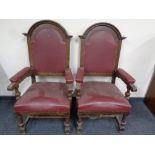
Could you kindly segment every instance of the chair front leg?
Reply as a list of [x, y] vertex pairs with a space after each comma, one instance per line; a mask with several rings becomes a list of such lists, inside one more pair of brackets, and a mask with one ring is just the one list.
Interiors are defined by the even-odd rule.
[[125, 130], [125, 125], [127, 124], [126, 119], [128, 115], [129, 114], [123, 114], [122, 118], [121, 119], [117, 116], [116, 118], [120, 132], [122, 130]]
[[16, 99], [17, 101], [20, 97], [21, 93], [19, 90], [19, 87], [17, 87], [16, 89], [15, 87], [15, 93]]
[[26, 131], [26, 125], [24, 121], [23, 115], [19, 114], [16, 114], [17, 118], [17, 122], [20, 129], [20, 133], [23, 134], [27, 133], [26, 132], [25, 129]]

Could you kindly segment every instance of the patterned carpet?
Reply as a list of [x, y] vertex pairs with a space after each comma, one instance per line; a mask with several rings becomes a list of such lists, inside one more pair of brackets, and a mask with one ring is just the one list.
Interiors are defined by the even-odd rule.
[[[116, 123], [114, 119], [108, 119], [110, 118], [94, 120], [86, 119], [85, 118], [83, 125], [83, 135], [136, 135], [150, 135], [155, 134], [155, 117], [152, 115], [144, 104], [142, 99], [131, 99], [130, 101], [131, 105], [132, 103], [133, 109], [131, 113], [128, 117], [128, 123], [125, 131], [118, 132]], [[16, 123], [16, 118], [13, 112], [13, 106], [15, 102], [15, 100], [11, 100], [7, 101], [3, 99], [0, 99], [0, 135], [17, 135], [19, 134], [19, 130]], [[37, 120], [39, 119], [33, 119], [28, 123], [27, 130], [27, 134], [30, 135], [60, 135], [64, 134], [63, 127], [63, 120], [49, 119]], [[76, 134], [75, 119], [75, 114], [74, 116], [75, 108], [76, 107], [73, 107], [72, 116], [71, 130], [71, 134], [74, 135]]]

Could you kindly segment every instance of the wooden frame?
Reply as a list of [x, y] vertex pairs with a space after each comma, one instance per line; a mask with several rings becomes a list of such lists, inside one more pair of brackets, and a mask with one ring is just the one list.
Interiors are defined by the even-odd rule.
[[26, 128], [28, 123], [30, 119], [50, 119], [48, 118], [57, 119], [64, 119], [64, 130], [65, 134], [69, 134], [70, 132], [70, 114], [68, 113], [47, 113], [49, 114], [45, 113], [46, 114], [39, 113], [41, 114], [37, 113], [16, 113], [17, 118], [18, 122], [18, 124], [20, 131], [21, 134], [26, 134]]
[[[104, 26], [110, 28], [116, 33], [119, 40], [119, 45], [118, 49], [116, 62], [115, 67], [115, 69], [117, 69], [119, 60], [121, 47], [122, 41], [122, 40], [126, 39], [126, 37], [122, 37], [121, 33], [119, 31], [114, 25], [107, 23], [99, 23], [95, 24], [91, 26], [86, 30], [82, 36], [79, 36], [79, 37], [81, 41], [81, 45], [80, 60], [80, 67], [84, 67], [84, 57], [85, 53], [84, 48], [84, 41], [87, 36], [91, 30], [92, 30], [97, 27], [102, 26]], [[87, 73], [84, 75], [91, 76], [113, 76], [113, 73], [104, 73], [90, 72], [92, 73]]]
[[98, 114], [91, 112], [93, 113], [87, 113], [81, 114], [83, 113], [78, 113], [77, 128], [77, 133], [80, 134], [82, 133], [82, 123], [83, 125], [82, 119], [87, 118], [92, 119], [96, 119], [109, 118], [113, 118], [115, 119], [118, 126], [118, 130], [125, 130], [125, 126], [127, 122], [126, 123], [126, 119], [128, 115], [128, 113], [120, 113], [122, 114], [118, 113], [119, 114], [115, 113], [113, 114], [97, 113]]
[[[72, 36], [69, 36], [66, 31], [62, 26], [57, 23], [53, 21], [47, 20], [43, 20], [36, 23], [29, 29], [28, 33], [23, 33], [23, 35], [27, 37], [27, 41], [28, 47], [29, 56], [30, 66], [32, 70], [32, 74], [30, 75], [32, 80], [32, 83], [35, 83], [36, 81], [35, 75], [54, 76], [64, 76], [65, 72], [64, 74], [59, 73], [55, 73], [51, 72], [51, 73], [42, 72], [36, 73], [35, 69], [34, 71], [33, 68], [33, 61], [31, 57], [31, 51], [32, 53], [31, 46], [31, 37], [34, 30], [39, 26], [43, 24], [48, 24], [56, 29], [62, 36], [66, 44], [67, 57], [67, 64], [66, 68], [70, 67], [69, 66], [70, 52], [70, 40]], [[26, 127], [29, 120], [29, 119], [34, 118], [55, 118], [64, 119], [64, 130], [65, 134], [69, 134], [70, 132], [70, 112], [68, 113], [43, 113], [21, 113], [17, 112], [16, 115], [18, 119], [18, 123], [20, 130], [21, 133], [24, 134], [26, 133]], [[19, 84], [16, 84], [12, 83], [8, 88], [8, 90], [12, 90], [14, 89], [16, 93], [16, 98], [19, 99], [21, 94], [19, 90]], [[71, 103], [72, 90], [68, 90], [68, 96], [67, 96]], [[67, 87], [70, 88], [71, 86], [69, 83]]]
[[[62, 37], [65, 42], [66, 46], [67, 54], [66, 60], [67, 64], [66, 68], [69, 67], [70, 53], [70, 40], [72, 37], [72, 36], [67, 34], [66, 30], [59, 24], [53, 21], [49, 20], [44, 20], [40, 21], [32, 25], [28, 32], [29, 33], [23, 33], [23, 35], [27, 37], [28, 50], [29, 54], [29, 59], [30, 65], [33, 69], [33, 62], [31, 52], [32, 54], [31, 43], [31, 37], [33, 33], [34, 30], [39, 26], [45, 24], [49, 24], [54, 28], [60, 33]], [[63, 76], [64, 74], [59, 73], [47, 72], [49, 73], [43, 72], [38, 72], [40, 73], [35, 73], [35, 75], [46, 76]]]
[[[125, 128], [126, 123], [126, 119], [129, 113], [116, 113], [112, 112], [110, 113], [106, 113], [98, 112], [100, 113], [88, 112], [77, 112], [77, 133], [80, 134], [82, 133], [82, 119], [85, 118], [99, 118], [110, 117], [115, 118], [118, 125], [118, 129], [120, 130], [124, 130]], [[118, 47], [116, 63], [114, 68], [117, 69], [118, 67], [119, 60], [121, 48], [122, 42], [122, 40], [126, 39], [126, 37], [122, 37], [121, 33], [119, 31], [114, 25], [107, 23], [98, 23], [91, 26], [86, 30], [82, 36], [79, 36], [81, 40], [81, 44], [80, 61], [80, 67], [84, 67], [84, 63], [83, 65], [85, 52], [84, 49], [84, 41], [87, 36], [88, 35], [90, 31], [99, 26], [105, 26], [112, 29], [116, 34], [119, 40], [119, 47]], [[115, 72], [111, 73], [102, 73], [93, 72], [89, 73], [85, 73], [84, 75], [89, 76], [107, 76], [112, 77], [111, 83], [115, 84], [116, 77]], [[79, 100], [81, 94], [80, 92], [81, 84], [77, 84], [77, 87], [75, 91], [75, 95], [78, 101], [78, 98]], [[131, 89], [128, 85], [127, 87], [127, 91], [125, 92], [125, 96], [128, 100], [130, 96], [130, 91]], [[136, 88], [135, 89], [136, 91]]]

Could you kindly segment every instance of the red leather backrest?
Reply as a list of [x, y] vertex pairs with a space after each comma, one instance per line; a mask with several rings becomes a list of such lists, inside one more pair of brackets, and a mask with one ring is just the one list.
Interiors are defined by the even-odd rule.
[[81, 36], [82, 45], [81, 52], [81, 66], [84, 66], [85, 73], [88, 74], [93, 74], [99, 75], [97, 74], [108, 75], [112, 75], [112, 74], [116, 67], [117, 68], [120, 50], [122, 39], [120, 32], [112, 25], [107, 23], [98, 23], [100, 24], [96, 24], [87, 29], [83, 36]]
[[65, 69], [68, 67], [69, 50], [69, 46], [70, 38], [67, 34], [65, 30], [58, 24], [54, 22], [50, 21], [41, 21], [36, 23], [30, 28], [30, 29], [28, 33], [28, 39], [29, 51], [31, 67], [33, 67], [37, 74], [46, 74], [44, 75], [51, 74], [64, 74]]

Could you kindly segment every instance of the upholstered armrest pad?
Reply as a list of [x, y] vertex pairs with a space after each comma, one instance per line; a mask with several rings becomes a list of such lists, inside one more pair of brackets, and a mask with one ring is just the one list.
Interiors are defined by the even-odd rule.
[[13, 77], [10, 78], [10, 81], [13, 83], [19, 83], [23, 80], [28, 76], [30, 76], [32, 72], [30, 68], [31, 67], [28, 67], [24, 68], [13, 76]]
[[83, 83], [84, 75], [84, 68], [82, 67], [80, 68], [79, 68], [77, 73], [76, 76], [76, 82], [79, 83]]
[[134, 84], [136, 80], [130, 75], [125, 71], [124, 70], [119, 68], [119, 69], [116, 70], [116, 76], [122, 79], [126, 84], [130, 85]]
[[72, 84], [74, 81], [74, 79], [70, 68], [67, 68], [65, 71], [65, 75], [66, 83], [68, 84]]

